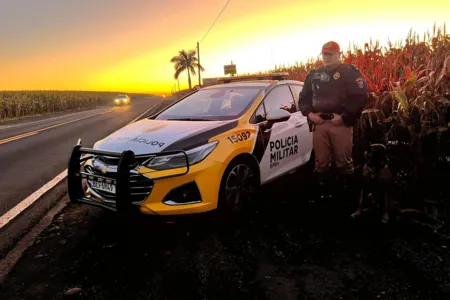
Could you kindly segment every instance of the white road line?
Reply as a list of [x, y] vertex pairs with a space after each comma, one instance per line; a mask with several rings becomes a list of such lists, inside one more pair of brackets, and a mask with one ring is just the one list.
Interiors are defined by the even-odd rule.
[[107, 109], [108, 108], [99, 108], [97, 109], [89, 110], [78, 112], [71, 113], [53, 117], [43, 119], [35, 121], [22, 123], [13, 125], [6, 125], [0, 126], [0, 130], [5, 129], [15, 128], [17, 127], [24, 126], [32, 124], [45, 122], [51, 120], [58, 119], [79, 114], [92, 112], [99, 111]]
[[39, 189], [33, 193], [10, 210], [2, 216], [0, 218], [0, 229], [2, 228], [28, 207], [41, 197], [42, 195], [55, 186], [67, 176], [67, 169], [61, 173], [54, 178]]
[[[0, 130], [14, 128], [22, 126], [24, 126], [41, 122], [45, 122], [49, 120], [51, 120], [72, 116], [79, 114], [93, 112], [99, 110], [104, 110], [109, 108], [111, 107], [103, 107], [105, 108], [100, 108], [90, 109], [78, 112], [76, 112], [65, 114], [59, 116], [51, 117], [39, 120], [11, 125], [2, 125], [0, 126]], [[151, 96], [139, 99], [140, 100], [147, 100], [155, 97]]]
[[[27, 208], [35, 202], [44, 194], [55, 186], [67, 177], [67, 169], [66, 169], [58, 175], [36, 191], [16, 205], [16, 206], [0, 217], [0, 229], [2, 228]], [[162, 101], [151, 107], [141, 115], [130, 122], [128, 124], [132, 123], [141, 117], [162, 102]]]
[[106, 114], [112, 112], [112, 109], [108, 110], [108, 111], [91, 115], [61, 123], [50, 126], [43, 128], [30, 132], [7, 138], [2, 140], [0, 140], [0, 144], [2, 144], [17, 140], [26, 137], [36, 134], [43, 131], [57, 127], [64, 125], [82, 120], [100, 115]]

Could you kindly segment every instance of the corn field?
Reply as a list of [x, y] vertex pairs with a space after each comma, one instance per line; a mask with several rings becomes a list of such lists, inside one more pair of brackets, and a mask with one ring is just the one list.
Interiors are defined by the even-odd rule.
[[115, 96], [120, 93], [114, 92], [94, 92], [72, 91], [0, 91], [0, 121], [12, 118], [18, 118], [35, 115], [60, 112], [73, 109], [86, 108], [92, 108], [98, 106], [111, 104]]
[[[382, 48], [379, 42], [370, 40], [363, 49], [355, 46], [342, 53], [342, 62], [356, 65], [365, 77], [370, 89], [369, 100], [355, 131], [355, 161], [361, 165], [364, 161], [364, 152], [371, 143], [384, 143], [389, 151], [390, 166], [396, 176], [397, 186], [404, 186], [407, 191], [405, 197], [411, 199], [421, 194], [422, 198], [439, 198], [445, 193], [449, 196], [449, 192], [445, 189], [447, 177], [450, 173], [450, 37], [447, 33], [445, 24], [443, 28], [433, 27], [432, 32], [425, 33], [422, 38], [417, 34], [410, 32], [404, 42], [390, 43]], [[290, 79], [304, 81], [308, 71], [321, 65], [319, 58], [291, 66], [280, 66], [268, 72], [288, 72]]]

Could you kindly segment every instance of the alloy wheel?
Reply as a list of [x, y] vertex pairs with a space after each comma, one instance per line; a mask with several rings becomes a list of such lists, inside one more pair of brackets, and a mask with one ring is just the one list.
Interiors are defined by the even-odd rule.
[[238, 164], [232, 168], [227, 177], [225, 188], [225, 197], [227, 205], [231, 210], [236, 211], [241, 211], [246, 203], [250, 202], [255, 191], [255, 178], [254, 174], [252, 170], [248, 165], [244, 164]]

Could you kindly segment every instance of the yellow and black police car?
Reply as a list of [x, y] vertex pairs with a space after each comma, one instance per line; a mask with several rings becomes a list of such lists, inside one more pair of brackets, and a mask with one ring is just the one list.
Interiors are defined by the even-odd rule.
[[128, 212], [135, 210], [143, 214], [156, 215], [183, 215], [205, 212], [221, 208], [234, 211], [239, 210], [252, 199], [255, 191], [259, 186], [292, 172], [308, 163], [312, 158], [312, 136], [306, 118], [298, 109], [298, 95], [304, 85], [301, 81], [287, 80], [286, 72], [259, 76], [233, 77], [218, 78], [216, 84], [199, 89], [175, 102], [158, 113], [130, 124], [95, 143], [94, 148], [85, 148], [79, 143], [73, 148], [70, 158], [68, 172], [68, 187], [71, 201], [96, 205], [118, 212]]

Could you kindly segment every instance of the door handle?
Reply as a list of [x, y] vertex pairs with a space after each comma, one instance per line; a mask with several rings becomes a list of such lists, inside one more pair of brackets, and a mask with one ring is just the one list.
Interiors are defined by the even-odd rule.
[[297, 127], [297, 128], [302, 126], [307, 122], [297, 122], [296, 124], [295, 122], [295, 127]]

